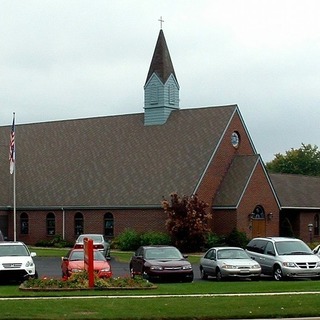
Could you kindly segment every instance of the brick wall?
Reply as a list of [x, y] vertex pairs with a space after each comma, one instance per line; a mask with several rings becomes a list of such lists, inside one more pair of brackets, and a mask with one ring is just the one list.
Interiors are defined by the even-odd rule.
[[[156, 210], [140, 210], [64, 210], [65, 220], [65, 239], [70, 242], [74, 242], [76, 238], [75, 231], [75, 215], [80, 212], [83, 216], [84, 228], [83, 233], [104, 233], [104, 215], [108, 212], [112, 213], [114, 220], [114, 236], [118, 235], [126, 229], [133, 229], [139, 232], [153, 231], [166, 232], [165, 223], [166, 215], [162, 209]], [[47, 235], [46, 217], [49, 212], [53, 213], [55, 217], [55, 235], [62, 235], [63, 233], [63, 210], [53, 210], [51, 211], [28, 211], [29, 233], [27, 234], [21, 234], [20, 229], [20, 216], [22, 212], [17, 211], [17, 240], [22, 241], [28, 244], [32, 245], [41, 240], [48, 240], [53, 239], [54, 235]], [[8, 219], [8, 235], [11, 240], [14, 238], [13, 223], [13, 214], [9, 214]]]

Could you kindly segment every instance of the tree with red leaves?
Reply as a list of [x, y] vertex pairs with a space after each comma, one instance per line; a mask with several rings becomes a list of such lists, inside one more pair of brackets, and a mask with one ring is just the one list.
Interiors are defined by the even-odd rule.
[[163, 198], [162, 205], [166, 214], [167, 214], [166, 227], [171, 236], [172, 243], [182, 251], [185, 252], [194, 252], [199, 250], [205, 243], [206, 235], [210, 230], [208, 224], [212, 217], [211, 213], [207, 213], [205, 209], [209, 207], [209, 205], [203, 201], [199, 200], [197, 195], [179, 197], [177, 193], [172, 193], [170, 202]]

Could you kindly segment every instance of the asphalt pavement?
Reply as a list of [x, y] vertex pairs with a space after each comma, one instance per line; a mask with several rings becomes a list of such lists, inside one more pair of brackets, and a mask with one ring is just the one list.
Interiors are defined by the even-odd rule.
[[[62, 276], [61, 267], [61, 257], [35, 257], [34, 260], [39, 277], [51, 277], [58, 278]], [[125, 275], [129, 276], [129, 264], [125, 263], [118, 262], [111, 258], [110, 263], [112, 269], [113, 275], [113, 277], [125, 276]]]
[[[38, 274], [40, 278], [47, 277], [59, 278], [62, 276], [61, 267], [61, 257], [35, 257], [34, 260]], [[128, 263], [119, 262], [111, 257], [110, 264], [112, 269], [113, 277], [117, 277], [128, 276], [130, 275], [129, 267]], [[194, 279], [200, 279], [199, 265], [193, 265], [194, 273]]]

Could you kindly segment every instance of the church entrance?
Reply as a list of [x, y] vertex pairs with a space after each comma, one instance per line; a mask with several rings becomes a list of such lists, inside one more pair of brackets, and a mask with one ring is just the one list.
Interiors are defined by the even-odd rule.
[[258, 237], [265, 237], [266, 235], [266, 224], [265, 219], [254, 219], [253, 217], [252, 222], [252, 236], [253, 238]]
[[265, 237], [266, 235], [266, 223], [265, 214], [264, 210], [262, 206], [258, 205], [259, 206], [256, 206], [252, 214], [252, 236], [253, 238], [258, 237]]

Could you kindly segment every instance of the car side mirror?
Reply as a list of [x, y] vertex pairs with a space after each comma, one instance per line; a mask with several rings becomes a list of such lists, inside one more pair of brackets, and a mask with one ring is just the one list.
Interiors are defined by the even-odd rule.
[[30, 255], [32, 257], [36, 257], [37, 256], [36, 252], [31, 252]]

